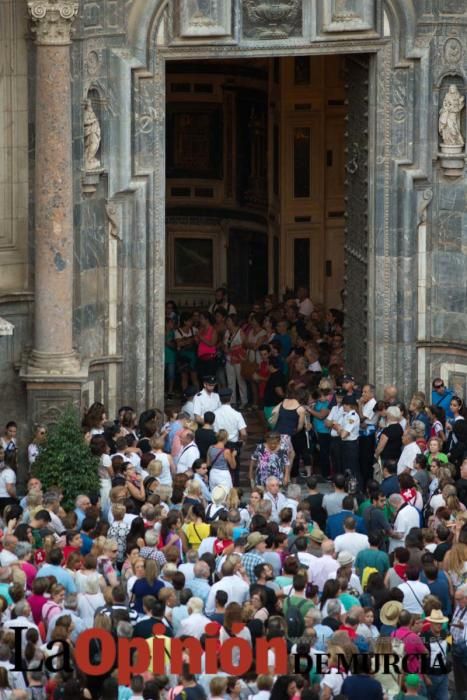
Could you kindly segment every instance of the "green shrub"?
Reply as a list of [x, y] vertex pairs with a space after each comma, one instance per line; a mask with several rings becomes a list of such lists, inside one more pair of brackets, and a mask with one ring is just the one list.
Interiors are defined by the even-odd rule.
[[56, 424], [49, 428], [46, 443], [33, 465], [33, 474], [42, 481], [44, 491], [58, 485], [63, 491], [63, 499], [62, 504], [65, 509], [72, 509], [77, 495], [100, 491], [100, 481], [98, 475], [98, 468], [99, 460], [91, 454], [90, 449], [85, 441], [81, 430], [77, 411], [70, 405], [61, 416]]

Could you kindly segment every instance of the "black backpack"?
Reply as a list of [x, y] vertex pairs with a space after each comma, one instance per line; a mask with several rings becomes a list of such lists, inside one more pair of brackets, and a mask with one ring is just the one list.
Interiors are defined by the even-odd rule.
[[305, 598], [295, 605], [290, 603], [291, 590], [288, 595], [288, 602], [286, 614], [287, 634], [289, 639], [299, 638], [303, 635], [305, 628], [304, 618], [300, 611], [303, 606], [307, 601]]

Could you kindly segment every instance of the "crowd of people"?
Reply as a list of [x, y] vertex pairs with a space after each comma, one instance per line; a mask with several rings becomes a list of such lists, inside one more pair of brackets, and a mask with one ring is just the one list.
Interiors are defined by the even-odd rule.
[[[39, 475], [29, 477], [25, 494], [17, 493], [18, 437], [15, 422], [9, 421], [0, 440], [0, 512], [2, 519], [0, 562], [0, 700], [93, 700], [329, 700], [333, 698], [384, 700], [467, 698], [467, 423], [463, 400], [435, 377], [429, 399], [419, 391], [404, 405], [397, 386], [387, 386], [378, 398], [371, 383], [360, 387], [342, 364], [342, 314], [315, 309], [305, 289], [280, 306], [268, 298], [242, 323], [221, 289], [208, 313], [178, 315], [173, 305], [168, 305], [166, 366], [169, 395], [166, 410], [149, 409], [138, 416], [131, 406], [123, 406], [112, 421], [101, 403], [92, 404], [83, 417], [82, 434], [98, 464], [100, 493], [78, 493], [74, 508], [64, 508], [60, 487], [44, 488]], [[97, 675], [82, 670], [76, 648], [81, 633], [91, 629], [149, 647], [149, 664], [126, 684], [119, 681], [119, 659]], [[233, 641], [251, 649], [252, 666], [243, 673], [207, 673], [207, 651]], [[177, 639], [187, 643], [194, 637], [202, 645], [202, 673], [193, 673], [187, 648], [180, 673], [173, 673], [171, 652]], [[27, 451], [30, 468], [47, 445], [47, 427], [38, 425]], [[262, 420], [264, 435], [247, 454], [249, 410]], [[290, 673], [278, 674], [273, 642], [286, 640]], [[266, 673], [256, 671], [255, 651], [259, 638], [271, 642]], [[44, 663], [66, 645], [71, 655], [71, 669]], [[164, 674], [154, 672], [153, 637], [162, 640]], [[96, 667], [102, 662], [103, 648], [97, 636], [89, 644], [89, 657]], [[408, 663], [387, 668], [377, 662], [393, 654]], [[365, 657], [369, 665], [356, 673], [352, 660]], [[230, 663], [237, 665], [240, 651], [233, 648]], [[184, 396], [179, 406], [173, 399], [178, 387]], [[21, 643], [14, 634], [23, 627]]]

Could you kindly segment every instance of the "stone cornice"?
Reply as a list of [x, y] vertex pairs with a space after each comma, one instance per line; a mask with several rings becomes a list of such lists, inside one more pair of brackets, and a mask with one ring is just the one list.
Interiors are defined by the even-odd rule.
[[67, 45], [71, 43], [71, 28], [73, 21], [78, 14], [79, 4], [78, 0], [27, 0], [28, 10], [32, 23], [32, 30], [36, 36], [36, 43], [43, 45]]

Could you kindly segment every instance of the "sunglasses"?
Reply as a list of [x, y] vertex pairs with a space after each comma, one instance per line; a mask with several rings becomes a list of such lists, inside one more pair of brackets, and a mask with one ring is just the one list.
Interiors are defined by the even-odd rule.
[[434, 385], [434, 389], [439, 389], [444, 387], [444, 384], [437, 384], [439, 385]]

